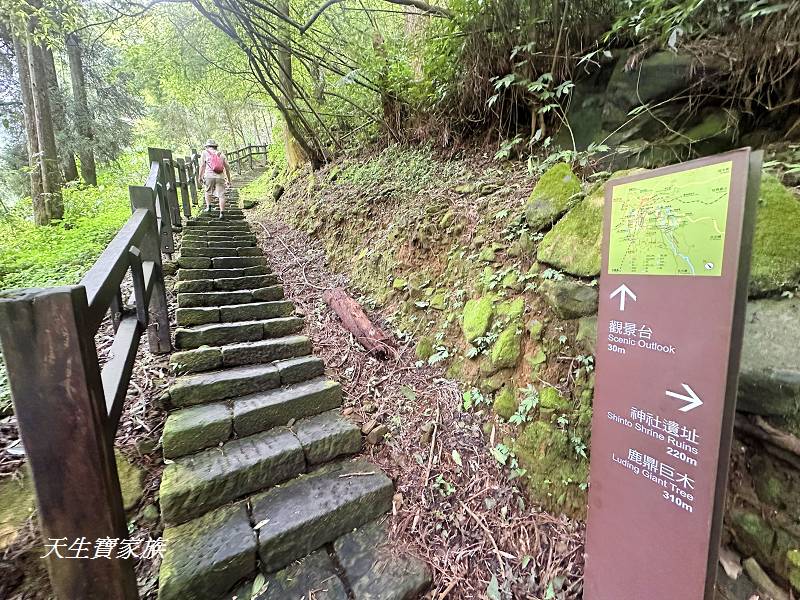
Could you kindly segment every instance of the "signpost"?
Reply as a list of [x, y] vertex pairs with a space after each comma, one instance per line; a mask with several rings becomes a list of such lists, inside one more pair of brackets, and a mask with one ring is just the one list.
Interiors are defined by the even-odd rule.
[[760, 178], [761, 154], [745, 149], [609, 181], [606, 187], [604, 232], [590, 479], [584, 594], [585, 600], [712, 600], [732, 432], [755, 206]]

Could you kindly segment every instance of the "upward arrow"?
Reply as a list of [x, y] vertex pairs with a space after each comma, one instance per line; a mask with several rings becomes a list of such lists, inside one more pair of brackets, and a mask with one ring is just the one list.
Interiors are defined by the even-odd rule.
[[615, 290], [610, 294], [609, 298], [612, 299], [619, 294], [620, 300], [619, 309], [624, 312], [625, 306], [626, 295], [630, 297], [633, 301], [637, 301], [637, 296], [623, 283]]

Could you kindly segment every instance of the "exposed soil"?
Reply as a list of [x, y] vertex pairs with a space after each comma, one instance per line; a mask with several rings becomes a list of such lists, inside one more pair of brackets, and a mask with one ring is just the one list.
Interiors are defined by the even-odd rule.
[[[286, 294], [306, 317], [306, 332], [313, 340], [315, 351], [324, 359], [332, 377], [341, 382], [345, 396], [345, 412], [360, 424], [374, 420], [390, 429], [384, 444], [367, 447], [365, 453], [393, 478], [396, 488], [392, 525], [398, 549], [413, 552], [428, 561], [435, 580], [428, 598], [501, 598], [564, 599], [579, 598], [582, 592], [583, 524], [554, 516], [529, 505], [524, 493], [489, 452], [502, 435], [490, 421], [484, 432], [488, 408], [463, 410], [461, 389], [435, 366], [418, 365], [411, 343], [398, 340], [398, 356], [382, 362], [366, 353], [321, 298], [323, 290], [347, 285], [347, 278], [329, 271], [325, 255], [319, 243], [281, 221], [260, 222], [261, 245], [283, 282]], [[382, 314], [367, 311], [373, 320], [391, 331]], [[349, 290], [358, 299], [358, 290]]]

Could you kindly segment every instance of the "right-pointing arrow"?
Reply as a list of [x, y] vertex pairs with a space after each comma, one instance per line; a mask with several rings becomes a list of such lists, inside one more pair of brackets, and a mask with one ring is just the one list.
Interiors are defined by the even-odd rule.
[[702, 405], [704, 403], [689, 385], [682, 383], [682, 386], [688, 395], [681, 394], [667, 390], [666, 395], [689, 403], [678, 410], [683, 412], [688, 412]]

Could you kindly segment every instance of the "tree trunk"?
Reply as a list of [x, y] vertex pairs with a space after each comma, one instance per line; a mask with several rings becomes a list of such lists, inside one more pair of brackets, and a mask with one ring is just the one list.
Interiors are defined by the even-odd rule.
[[51, 49], [42, 45], [42, 51], [46, 69], [50, 103], [53, 122], [57, 136], [61, 138], [57, 143], [57, 148], [61, 147], [60, 157], [65, 181], [78, 181], [78, 170], [67, 124], [66, 116], [65, 99], [59, 87], [54, 57]]
[[93, 186], [97, 186], [97, 179], [95, 159], [93, 149], [93, 124], [92, 117], [89, 111], [80, 41], [75, 33], [68, 35], [66, 44], [69, 60], [71, 83], [75, 107], [75, 122], [79, 140], [78, 151], [81, 163], [81, 174], [86, 183]]
[[35, 113], [29, 66], [29, 62], [26, 42], [17, 35], [13, 35], [13, 44], [20, 85], [27, 147], [28, 161], [30, 173], [30, 187], [34, 213], [34, 222], [38, 225], [45, 225], [49, 223], [50, 219], [48, 208], [43, 195], [41, 169], [41, 164], [39, 158], [39, 149], [35, 118]]
[[[291, 31], [290, 26], [285, 22], [281, 22], [281, 29], [283, 36], [284, 45], [278, 47], [279, 74], [280, 85], [284, 100], [283, 104], [285, 108], [284, 116], [286, 125], [285, 131], [286, 149], [286, 154], [289, 170], [297, 169], [306, 159], [302, 141], [294, 125], [291, 113], [291, 107], [295, 96], [294, 91], [292, 64], [292, 52]], [[290, 19], [289, 0], [278, 0], [277, 5], [278, 11], [288, 19]]]
[[48, 82], [46, 60], [43, 47], [33, 42], [29, 34], [27, 44], [36, 127], [41, 167], [43, 195], [49, 210], [49, 218], [54, 219], [63, 219], [62, 181], [58, 158], [54, 127], [48, 93]]

